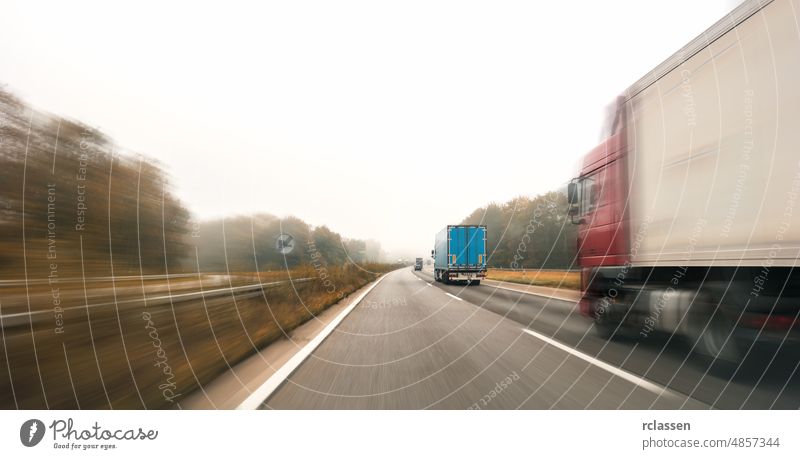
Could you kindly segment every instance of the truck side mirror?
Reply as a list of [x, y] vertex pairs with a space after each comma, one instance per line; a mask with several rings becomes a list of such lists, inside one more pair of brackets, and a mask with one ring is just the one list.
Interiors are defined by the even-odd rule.
[[567, 200], [569, 204], [576, 204], [578, 201], [577, 184], [577, 180], [572, 180], [574, 181], [569, 182], [567, 190]]
[[567, 216], [568, 214], [570, 218], [573, 218], [578, 216], [578, 206], [569, 206], [569, 209], [567, 209]]
[[579, 211], [578, 207], [574, 205], [570, 205], [568, 209], [568, 216], [572, 218], [578, 215]]
[[571, 223], [577, 225], [583, 224], [586, 222], [585, 219], [581, 218], [579, 220], [575, 220], [575, 217], [579, 215], [580, 211], [579, 206], [574, 204], [570, 204], [567, 211]]
[[433, 258], [435, 255], [435, 250], [431, 250], [431, 257]]

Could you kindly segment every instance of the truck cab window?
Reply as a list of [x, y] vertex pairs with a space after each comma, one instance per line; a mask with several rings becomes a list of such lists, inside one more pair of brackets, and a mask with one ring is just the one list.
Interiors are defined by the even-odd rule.
[[599, 195], [599, 190], [595, 174], [584, 178], [581, 182], [580, 203], [581, 215], [587, 215], [595, 210]]

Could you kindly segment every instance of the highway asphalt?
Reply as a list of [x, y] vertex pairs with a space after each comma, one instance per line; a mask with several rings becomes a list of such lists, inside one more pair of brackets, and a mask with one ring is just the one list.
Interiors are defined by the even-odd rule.
[[427, 408], [450, 409], [617, 409], [797, 408], [800, 404], [800, 385], [795, 370], [796, 356], [778, 356], [769, 371], [754, 371], [747, 361], [738, 374], [719, 373], [706, 361], [689, 353], [687, 344], [656, 335], [644, 340], [605, 340], [595, 336], [590, 321], [576, 314], [574, 303], [500, 288], [490, 283], [478, 286], [443, 285], [434, 282], [430, 273], [403, 269], [388, 274], [264, 403], [261, 408], [282, 409], [343, 409], [354, 408], [409, 409]]

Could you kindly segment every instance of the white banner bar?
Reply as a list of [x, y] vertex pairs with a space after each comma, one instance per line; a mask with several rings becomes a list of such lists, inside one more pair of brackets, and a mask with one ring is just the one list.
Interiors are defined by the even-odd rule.
[[7, 411], [0, 414], [0, 446], [2, 457], [17, 458], [92, 456], [108, 458], [181, 457], [225, 458], [250, 457], [255, 453], [263, 457], [350, 457], [354, 458], [463, 457], [577, 457], [582, 454], [592, 457], [800, 457], [796, 429], [800, 418], [797, 411], [487, 411], [374, 411], [192, 411], [93, 411], [75, 412], [53, 411]]

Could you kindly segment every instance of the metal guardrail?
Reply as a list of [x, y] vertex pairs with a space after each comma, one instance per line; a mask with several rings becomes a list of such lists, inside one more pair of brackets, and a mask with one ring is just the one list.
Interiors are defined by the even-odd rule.
[[[196, 273], [188, 274], [153, 275], [135, 276], [137, 275], [124, 276], [87, 277], [85, 278], [78, 277], [68, 278], [57, 278], [58, 283], [82, 282], [84, 281], [88, 283], [94, 282], [109, 281], [140, 280], [153, 280], [164, 279], [162, 280], [181, 278], [198, 277]], [[0, 280], [0, 287], [5, 286], [13, 286], [40, 285], [49, 283], [51, 279], [43, 278], [36, 278], [32, 279], [22, 279]]]
[[[145, 304], [149, 307], [159, 306], [195, 300], [214, 298], [222, 296], [250, 292], [257, 293], [265, 288], [292, 283], [301, 283], [310, 281], [317, 278], [301, 278], [282, 281], [277, 281], [233, 287], [220, 288], [209, 290], [151, 297], [141, 297], [117, 301], [113, 301], [88, 305], [67, 307], [60, 310], [64, 314], [75, 311], [87, 311], [97, 308], [135, 304]], [[0, 328], [4, 329], [31, 324], [45, 319], [52, 320], [53, 308], [26, 312], [0, 315]]]

